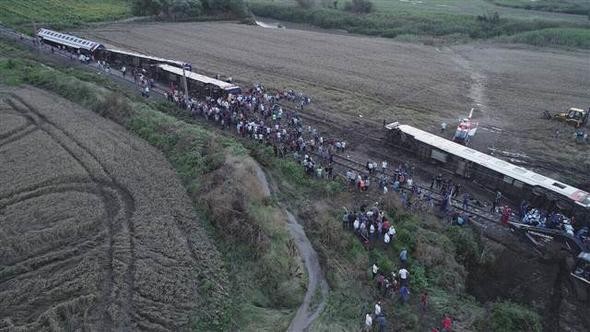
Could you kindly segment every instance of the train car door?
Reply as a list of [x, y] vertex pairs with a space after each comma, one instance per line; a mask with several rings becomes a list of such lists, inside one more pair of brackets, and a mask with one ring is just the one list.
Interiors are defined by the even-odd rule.
[[463, 160], [458, 160], [457, 162], [457, 166], [455, 172], [457, 174], [463, 177], [466, 171], [466, 162]]

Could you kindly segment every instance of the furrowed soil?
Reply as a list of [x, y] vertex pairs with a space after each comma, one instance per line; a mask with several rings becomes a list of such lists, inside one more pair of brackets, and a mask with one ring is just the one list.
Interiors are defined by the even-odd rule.
[[[97, 331], [120, 330], [168, 330], [175, 331], [187, 329], [193, 318], [203, 316], [202, 311], [217, 311], [214, 298], [223, 297], [226, 272], [216, 262], [223, 261], [193, 213], [191, 202], [174, 171], [159, 151], [132, 135], [123, 128], [55, 95], [30, 87], [8, 89], [0, 87], [0, 184], [0, 331], [27, 330], [93, 330]], [[206, 295], [199, 286], [208, 283]]]
[[[331, 126], [351, 133], [355, 131], [365, 133], [367, 129], [378, 131], [382, 122], [400, 121], [434, 132], [438, 131], [441, 122], [447, 122], [451, 131], [460, 118], [466, 117], [471, 107], [475, 108], [474, 117], [480, 124], [480, 131], [473, 141], [473, 147], [486, 152], [491, 148], [503, 151], [505, 156], [518, 156], [518, 161], [545, 174], [576, 184], [590, 182], [586, 173], [590, 167], [590, 156], [587, 145], [576, 145], [571, 138], [573, 128], [541, 119], [542, 111], [562, 112], [571, 107], [587, 108], [589, 97], [587, 87], [590, 83], [589, 52], [541, 49], [519, 46], [486, 43], [439, 47], [396, 42], [386, 39], [298, 30], [272, 29], [228, 23], [201, 23], [161, 24], [116, 24], [80, 33], [91, 39], [97, 39], [107, 44], [169, 58], [192, 62], [194, 71], [230, 76], [243, 85], [259, 82], [274, 88], [290, 88], [303, 91], [314, 98], [309, 112], [327, 119]], [[351, 143], [352, 148], [367, 147], [365, 138], [361, 135]], [[562, 134], [560, 139], [551, 138], [558, 127]]]

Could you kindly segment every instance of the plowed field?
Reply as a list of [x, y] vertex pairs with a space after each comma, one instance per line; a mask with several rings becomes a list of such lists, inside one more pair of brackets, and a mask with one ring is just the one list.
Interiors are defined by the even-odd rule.
[[[546, 110], [552, 113], [561, 112], [570, 107], [587, 108], [590, 97], [587, 88], [590, 84], [590, 66], [588, 52], [539, 49], [523, 46], [510, 46], [490, 44], [438, 47], [396, 42], [386, 39], [299, 30], [267, 29], [261, 27], [224, 23], [185, 23], [181, 24], [117, 24], [81, 33], [92, 39], [101, 40], [107, 44], [168, 58], [192, 62], [195, 71], [230, 76], [245, 85], [255, 82], [278, 88], [292, 88], [304, 91], [313, 97], [313, 112], [328, 116], [335, 126], [351, 131], [373, 128], [377, 131], [382, 121], [402, 121], [436, 133], [444, 120], [451, 128], [475, 106], [474, 116], [482, 128], [472, 145], [486, 153], [490, 147], [521, 155], [522, 161], [548, 175], [555, 176], [569, 182], [582, 182], [589, 177], [580, 175], [590, 169], [590, 159], [587, 146], [577, 146], [570, 137], [574, 129], [541, 119], [541, 113]], [[550, 138], [558, 127], [562, 133], [561, 141]], [[352, 148], [364, 145], [361, 140], [352, 144]]]
[[[225, 272], [216, 267], [221, 258], [192, 213], [190, 201], [171, 167], [162, 155], [148, 144], [126, 132], [123, 128], [63, 99], [34, 88], [19, 88], [0, 91], [0, 282], [0, 331], [25, 330], [90, 330], [94, 331], [165, 330], [178, 331], [188, 326], [189, 320], [205, 308], [199, 300], [219, 293]], [[199, 292], [199, 285], [208, 282], [207, 296]]]

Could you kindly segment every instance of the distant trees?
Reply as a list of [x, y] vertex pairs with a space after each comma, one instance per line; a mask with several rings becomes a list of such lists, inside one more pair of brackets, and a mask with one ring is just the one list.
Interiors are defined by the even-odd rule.
[[373, 3], [369, 0], [352, 0], [352, 2], [347, 2], [344, 6], [344, 10], [351, 12], [358, 13], [370, 13], [373, 9]]
[[296, 0], [296, 1], [300, 7], [307, 9], [308, 9], [314, 6], [315, 4], [315, 0]]
[[146, 16], [149, 15], [156, 15], [176, 19], [180, 18], [197, 17], [202, 15], [215, 14], [231, 14], [240, 17], [247, 16], [247, 8], [243, 0], [132, 0], [132, 12], [136, 15]]

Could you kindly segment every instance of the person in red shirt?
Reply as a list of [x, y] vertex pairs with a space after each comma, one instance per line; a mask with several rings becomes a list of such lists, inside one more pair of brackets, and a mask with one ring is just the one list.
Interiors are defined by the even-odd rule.
[[428, 294], [427, 292], [423, 292], [421, 295], [420, 300], [420, 307], [423, 314], [426, 310], [428, 305]]
[[503, 226], [507, 226], [508, 224], [509, 219], [511, 214], [511, 209], [507, 206], [506, 205], [503, 209], [502, 215], [501, 222]]
[[442, 322], [442, 328], [441, 332], [451, 332], [452, 326], [452, 320], [448, 314], [445, 314], [443, 319]]

